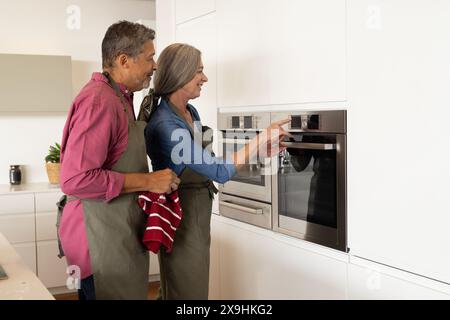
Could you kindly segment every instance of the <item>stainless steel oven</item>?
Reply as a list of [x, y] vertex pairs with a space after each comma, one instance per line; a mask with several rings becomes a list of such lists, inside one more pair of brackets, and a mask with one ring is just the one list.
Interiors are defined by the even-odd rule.
[[[271, 159], [255, 158], [243, 166], [232, 179], [224, 184], [219, 185], [219, 210], [221, 215], [256, 225], [264, 228], [271, 229], [272, 220], [271, 213], [272, 189], [271, 168]], [[223, 156], [239, 150], [245, 147], [247, 143], [270, 124], [270, 113], [264, 112], [256, 113], [218, 113], [218, 126], [221, 136], [221, 142]]]
[[294, 138], [286, 138], [281, 144], [288, 148], [280, 154], [276, 166], [277, 174], [272, 177], [272, 200], [273, 228], [276, 231], [340, 250], [347, 251], [346, 220], [346, 111], [318, 111], [279, 113], [272, 113], [271, 120], [275, 121], [280, 119], [291, 118], [288, 128]]

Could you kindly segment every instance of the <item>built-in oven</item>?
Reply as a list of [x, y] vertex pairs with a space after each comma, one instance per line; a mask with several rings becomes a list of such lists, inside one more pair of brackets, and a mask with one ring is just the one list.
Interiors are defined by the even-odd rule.
[[334, 111], [318, 111], [279, 113], [272, 113], [271, 117], [272, 121], [288, 118], [292, 120], [287, 126], [292, 137], [286, 137], [281, 145], [287, 148], [279, 154], [275, 169], [278, 173], [272, 177], [272, 202], [273, 230], [343, 251], [347, 251], [346, 220], [346, 111], [340, 110]]
[[[254, 157], [242, 166], [231, 180], [223, 184], [219, 185], [219, 210], [221, 215], [256, 225], [264, 228], [271, 229], [272, 219], [271, 215], [272, 187], [271, 172], [271, 159], [260, 157]], [[222, 149], [223, 155], [226, 156], [245, 148], [249, 141], [257, 135], [270, 124], [270, 113], [265, 112], [249, 113], [222, 113], [218, 112], [218, 125], [220, 136], [219, 143]]]

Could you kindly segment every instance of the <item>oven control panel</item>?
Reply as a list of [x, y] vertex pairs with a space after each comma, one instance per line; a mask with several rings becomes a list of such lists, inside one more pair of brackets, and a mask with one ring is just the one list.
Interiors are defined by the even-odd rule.
[[319, 130], [320, 126], [320, 115], [316, 114], [312, 114], [310, 115], [291, 115], [290, 117], [291, 121], [289, 125], [289, 129], [292, 130]]
[[255, 117], [251, 115], [249, 116], [231, 116], [231, 129], [256, 129], [255, 121]]
[[270, 113], [264, 112], [257, 112], [253, 113], [246, 113], [230, 114], [218, 113], [218, 124], [219, 130], [260, 130], [265, 128], [270, 125]]
[[292, 121], [282, 127], [285, 129], [294, 132], [308, 132], [315, 133], [319, 132], [328, 133], [346, 133], [346, 110], [322, 110], [312, 111], [306, 110], [304, 111], [297, 111], [291, 112], [287, 111], [275, 112], [271, 112], [271, 122], [273, 122], [285, 119], [289, 119]]

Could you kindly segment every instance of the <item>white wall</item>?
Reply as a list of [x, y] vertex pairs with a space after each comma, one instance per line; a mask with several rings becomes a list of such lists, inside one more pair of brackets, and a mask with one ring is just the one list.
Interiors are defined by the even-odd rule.
[[[98, 0], [94, 1], [82, 0], [17, 0], [15, 1], [0, 1], [0, 53], [67, 55], [72, 56], [72, 69], [73, 97], [90, 78], [92, 72], [101, 70], [101, 41], [108, 26], [119, 20], [125, 20], [136, 21], [141, 19], [148, 20], [155, 20], [155, 1], [129, 0]], [[48, 181], [44, 167], [44, 159], [49, 145], [61, 140], [66, 114], [25, 115], [0, 113], [0, 185], [9, 183], [8, 173], [10, 164], [19, 164], [25, 166], [23, 181], [29, 182]], [[76, 26], [72, 18], [76, 15], [71, 6], [76, 6], [80, 11], [80, 29], [71, 29], [67, 26]], [[28, 91], [24, 87], [24, 94]]]

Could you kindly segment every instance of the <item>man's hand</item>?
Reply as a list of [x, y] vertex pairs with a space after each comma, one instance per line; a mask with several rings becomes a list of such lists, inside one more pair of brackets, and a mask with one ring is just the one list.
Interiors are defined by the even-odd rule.
[[170, 193], [178, 189], [178, 187], [180, 180], [174, 172], [170, 169], [165, 169], [163, 170], [155, 171], [147, 174], [147, 188], [146, 186], [147, 191], [158, 193]]

